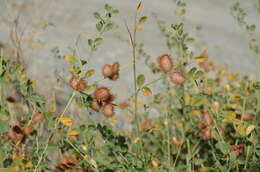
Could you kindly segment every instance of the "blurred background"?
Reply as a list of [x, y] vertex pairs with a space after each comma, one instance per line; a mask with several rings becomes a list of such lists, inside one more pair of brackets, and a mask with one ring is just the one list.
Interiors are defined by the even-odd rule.
[[[0, 0], [0, 46], [4, 48], [9, 57], [19, 54], [21, 62], [25, 65], [28, 70], [28, 74], [35, 80], [37, 80], [37, 87], [41, 93], [48, 97], [52, 94], [52, 90], [55, 86], [55, 78], [53, 73], [58, 69], [66, 71], [66, 64], [55, 58], [51, 50], [59, 49], [61, 55], [69, 54], [77, 41], [82, 58], [87, 58], [89, 50], [87, 39], [94, 37], [97, 32], [95, 27], [96, 19], [92, 16], [95, 11], [102, 12], [104, 5], [108, 3], [121, 12], [114, 17], [114, 21], [120, 27], [106, 34], [105, 33], [104, 43], [99, 47], [98, 51], [94, 53], [89, 66], [97, 71], [94, 78], [102, 78], [101, 71], [102, 66], [106, 63], [111, 63], [117, 60], [122, 65], [130, 63], [131, 57], [131, 47], [129, 43], [128, 36], [124, 23], [125, 20], [131, 28], [133, 26], [134, 12], [136, 7], [137, 1], [133, 0], [26, 0]], [[260, 55], [253, 52], [248, 45], [251, 38], [258, 40], [260, 30], [260, 11], [259, 0], [186, 0], [186, 13], [182, 19], [185, 24], [185, 29], [195, 40], [194, 46], [188, 48], [195, 51], [198, 56], [203, 50], [207, 50], [211, 59], [219, 65], [232, 71], [242, 74], [247, 74], [254, 78], [259, 78], [260, 70]], [[137, 39], [138, 43], [144, 43], [145, 52], [155, 61], [158, 56], [168, 52], [165, 40], [160, 31], [152, 14], [155, 13], [159, 19], [164, 20], [169, 25], [180, 22], [176, 16], [177, 4], [177, 0], [143, 0], [143, 4], [142, 15], [148, 16], [148, 21], [143, 25], [143, 29], [138, 32]], [[111, 85], [121, 91], [120, 95], [123, 99], [127, 97], [132, 87], [130, 81], [132, 80], [131, 67], [121, 72], [121, 76], [118, 82], [105, 81], [101, 84]], [[232, 15], [231, 8], [236, 2], [240, 2], [240, 6], [247, 14], [244, 18], [249, 25], [255, 24], [256, 26], [254, 33], [248, 33], [244, 28], [239, 25], [237, 21]], [[148, 69], [141, 62], [138, 65], [138, 73], [144, 73], [152, 78]]]

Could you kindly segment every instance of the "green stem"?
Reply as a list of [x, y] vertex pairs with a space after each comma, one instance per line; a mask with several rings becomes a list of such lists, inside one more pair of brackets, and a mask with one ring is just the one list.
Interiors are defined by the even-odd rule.
[[76, 95], [76, 91], [73, 91], [72, 95], [70, 96], [69, 100], [66, 105], [63, 111], [60, 116], [56, 119], [54, 127], [54, 129], [56, 129], [58, 124], [59, 124], [60, 120], [59, 122], [59, 118], [63, 117], [66, 112], [68, 109], [73, 100]]

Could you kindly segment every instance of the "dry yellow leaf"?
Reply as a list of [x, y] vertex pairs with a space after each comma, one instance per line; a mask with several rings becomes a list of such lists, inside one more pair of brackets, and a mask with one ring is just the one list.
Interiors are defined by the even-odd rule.
[[190, 103], [190, 96], [189, 95], [185, 95], [184, 97], [184, 101], [186, 105], [189, 105]]
[[69, 136], [76, 136], [80, 133], [76, 130], [71, 130], [69, 134]]
[[238, 124], [237, 128], [236, 126], [236, 131], [241, 135], [245, 135], [246, 133], [246, 129], [242, 124]]
[[249, 125], [246, 130], [246, 134], [248, 135], [257, 127], [254, 125]]
[[151, 96], [152, 94], [152, 92], [150, 88], [146, 87], [145, 86], [142, 90], [144, 96]]
[[158, 166], [158, 162], [154, 160], [152, 160], [151, 164], [153, 168], [157, 168]]
[[201, 63], [205, 62], [208, 58], [204, 56], [199, 56], [195, 58], [195, 60], [197, 63]]
[[136, 28], [137, 31], [139, 31], [143, 30], [143, 27], [139, 25], [137, 25]]
[[67, 126], [71, 126], [73, 124], [73, 120], [71, 118], [65, 117], [61, 117], [60, 119], [59, 117], [59, 121], [64, 125]]

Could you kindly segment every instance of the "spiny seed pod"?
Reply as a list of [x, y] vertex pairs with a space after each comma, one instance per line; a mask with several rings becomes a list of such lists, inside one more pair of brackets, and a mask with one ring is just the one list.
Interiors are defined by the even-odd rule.
[[96, 89], [93, 95], [94, 95], [94, 99], [95, 99], [100, 102], [101, 101], [105, 101], [109, 100], [110, 96], [111, 96], [110, 91], [108, 88], [104, 87], [99, 87], [101, 88]]
[[107, 64], [106, 63], [103, 67], [102, 71], [103, 75], [105, 78], [110, 77], [113, 75], [113, 71], [111, 65]]
[[94, 99], [91, 105], [91, 108], [96, 111], [98, 111], [102, 108], [101, 107], [102, 104], [98, 102], [98, 101]]
[[159, 56], [158, 61], [161, 69], [165, 72], [169, 72], [171, 71], [173, 67], [173, 63], [170, 55], [166, 54]]
[[112, 104], [108, 103], [109, 104], [105, 104], [102, 108], [102, 112], [105, 117], [112, 117], [114, 114], [114, 106]]
[[81, 79], [77, 76], [72, 76], [72, 77], [69, 82], [72, 88], [78, 91], [83, 91], [87, 86], [87, 85], [86, 81]]
[[170, 78], [172, 82], [173, 83], [177, 85], [180, 85], [184, 83], [185, 82], [185, 78], [183, 74], [184, 73], [178, 72], [174, 72], [170, 74]]
[[118, 62], [114, 62], [112, 65], [112, 70], [113, 74], [117, 74], [118, 73], [120, 68], [120, 64]]

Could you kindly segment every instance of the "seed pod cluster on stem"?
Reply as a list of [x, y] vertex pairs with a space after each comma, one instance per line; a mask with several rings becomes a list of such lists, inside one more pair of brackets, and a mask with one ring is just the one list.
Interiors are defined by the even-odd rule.
[[211, 133], [212, 129], [211, 125], [213, 121], [212, 117], [209, 113], [208, 111], [204, 111], [202, 115], [201, 114], [201, 118], [202, 122], [200, 122], [199, 121], [198, 126], [200, 130], [201, 136], [203, 140], [208, 140], [212, 138], [212, 134]]
[[79, 77], [80, 76], [72, 76], [69, 82], [70, 86], [77, 91], [85, 91], [83, 90], [87, 88], [87, 82]]
[[105, 117], [112, 117], [114, 114], [114, 105], [111, 103], [113, 102], [115, 98], [111, 93], [109, 89], [105, 87], [100, 87], [95, 90], [93, 94], [93, 101], [91, 105], [91, 108], [96, 111], [101, 111]]
[[178, 71], [172, 71], [174, 68], [174, 64], [172, 60], [172, 57], [168, 54], [164, 54], [158, 57], [158, 62], [161, 70], [166, 73], [169, 73], [169, 76], [170, 80], [173, 84], [180, 85], [184, 84], [185, 80], [185, 77], [183, 73]]
[[109, 78], [111, 80], [117, 80], [119, 77], [120, 64], [118, 62], [114, 62], [112, 65], [106, 64], [103, 66], [102, 73], [105, 78]]

